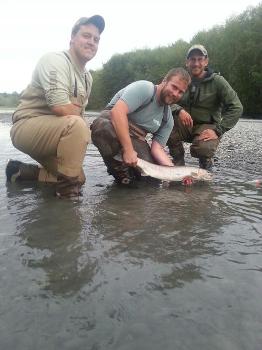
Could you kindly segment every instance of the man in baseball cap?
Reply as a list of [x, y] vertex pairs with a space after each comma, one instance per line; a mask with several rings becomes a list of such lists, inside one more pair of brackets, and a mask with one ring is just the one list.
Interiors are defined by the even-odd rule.
[[100, 36], [105, 26], [104, 18], [99, 15], [88, 17], [82, 17], [74, 25], [71, 32], [70, 45], [69, 49], [64, 51], [47, 53], [41, 57], [33, 73], [31, 82], [23, 92], [19, 104], [12, 117], [13, 123], [11, 130], [11, 138], [14, 146], [27, 154], [41, 165], [29, 164], [14, 160], [9, 161], [6, 168], [7, 182], [39, 181], [46, 183], [55, 183], [55, 195], [60, 198], [78, 199], [81, 194], [81, 187], [85, 181], [85, 175], [82, 167], [88, 144], [91, 140], [90, 130], [84, 118], [84, 112], [90, 96], [92, 84], [92, 76], [85, 66], [96, 54], [99, 46]]
[[236, 93], [227, 81], [220, 74], [213, 71], [209, 66], [209, 59], [207, 50], [202, 44], [195, 44], [188, 49], [186, 56], [186, 67], [190, 75], [192, 80], [188, 90], [183, 96], [178, 105], [173, 105], [172, 110], [174, 118], [174, 127], [167, 144], [175, 165], [185, 165], [184, 157], [185, 151], [183, 146], [183, 142], [191, 143], [190, 152], [192, 157], [198, 158], [200, 167], [206, 169], [211, 170], [214, 156], [223, 134], [233, 128], [241, 116], [243, 109], [242, 105]]

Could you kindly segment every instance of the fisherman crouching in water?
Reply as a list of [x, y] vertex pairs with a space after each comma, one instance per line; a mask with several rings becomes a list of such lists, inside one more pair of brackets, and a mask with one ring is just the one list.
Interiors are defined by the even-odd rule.
[[13, 145], [21, 151], [27, 154], [41, 165], [23, 163], [17, 160], [9, 160], [6, 169], [7, 182], [13, 182], [36, 181], [55, 184], [55, 195], [60, 198], [77, 200], [82, 194], [81, 188], [85, 181], [85, 175], [82, 167], [88, 143], [90, 142], [90, 132], [89, 127], [84, 119], [84, 111], [90, 96], [93, 78], [85, 66], [96, 54], [99, 45], [100, 35], [104, 31], [105, 23], [103, 17], [95, 15], [90, 17], [81, 17], [73, 26], [71, 34], [70, 47], [68, 51], [47, 53], [40, 59], [34, 71], [31, 83], [22, 93], [20, 102], [12, 117], [13, 123], [10, 134]]
[[[150, 162], [167, 166], [173, 166], [172, 161], [164, 149], [166, 143], [173, 128], [174, 123], [170, 105], [177, 103], [186, 91], [191, 81], [190, 76], [187, 71], [182, 68], [174, 68], [168, 72], [163, 80], [159, 85], [155, 85], [151, 82], [142, 80], [134, 82], [117, 92], [98, 118], [91, 125], [91, 135], [93, 143], [98, 149], [103, 159], [109, 174], [112, 175], [119, 184], [128, 185], [139, 179], [141, 175], [136, 166], [138, 157]], [[152, 141], [150, 146], [146, 140], [146, 134], [152, 133]], [[122, 153], [122, 161], [113, 158], [120, 153]]]
[[192, 156], [199, 159], [199, 167], [211, 171], [213, 164], [213, 158], [223, 134], [233, 128], [242, 114], [243, 108], [237, 94], [230, 85], [219, 73], [215, 73], [212, 69], [208, 67], [209, 60], [206, 48], [202, 45], [193, 45], [188, 51], [186, 57], [186, 67], [191, 77], [192, 81], [187, 91], [181, 99], [178, 105], [171, 106], [172, 111], [174, 118], [174, 128], [167, 143], [172, 158], [175, 165], [185, 165], [183, 141], [191, 143], [190, 152]]

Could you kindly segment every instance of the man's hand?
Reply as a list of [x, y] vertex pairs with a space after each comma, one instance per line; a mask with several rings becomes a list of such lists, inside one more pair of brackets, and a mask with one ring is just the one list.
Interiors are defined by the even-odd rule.
[[122, 147], [122, 155], [123, 161], [126, 165], [135, 167], [137, 163], [137, 154], [134, 149], [131, 138], [129, 134], [128, 116], [128, 106], [125, 102], [120, 99], [116, 102], [115, 106], [111, 109], [111, 121], [114, 128], [119, 141]]
[[217, 139], [218, 137], [218, 136], [214, 130], [210, 129], [207, 129], [202, 132], [201, 133], [197, 138], [197, 140], [205, 141]]
[[136, 153], [134, 149], [132, 149], [134, 150], [129, 149], [131, 150], [127, 150], [125, 151], [124, 149], [122, 156], [123, 160], [126, 165], [135, 167], [137, 163], [137, 151]]
[[178, 115], [180, 120], [183, 125], [189, 127], [193, 127], [193, 120], [190, 114], [183, 109], [179, 112], [179, 114]]

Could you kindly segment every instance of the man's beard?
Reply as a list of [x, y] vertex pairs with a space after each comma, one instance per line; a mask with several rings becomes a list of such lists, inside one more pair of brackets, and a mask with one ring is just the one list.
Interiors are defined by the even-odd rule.
[[[160, 99], [159, 97], [160, 103], [161, 105], [165, 105], [166, 104], [170, 105], [175, 103], [179, 100], [174, 97], [169, 95], [165, 88], [165, 87], [161, 90], [160, 95]], [[168, 103], [167, 101], [168, 99]], [[170, 101], [171, 99], [171, 103]]]

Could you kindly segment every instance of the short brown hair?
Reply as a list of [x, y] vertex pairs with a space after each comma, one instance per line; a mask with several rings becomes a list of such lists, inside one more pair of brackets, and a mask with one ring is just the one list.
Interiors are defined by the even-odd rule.
[[169, 81], [173, 76], [178, 76], [188, 84], [192, 83], [191, 82], [191, 78], [189, 74], [185, 69], [181, 67], [176, 67], [178, 68], [173, 68], [170, 70], [168, 72], [165, 76], [163, 80], [165, 81]]

